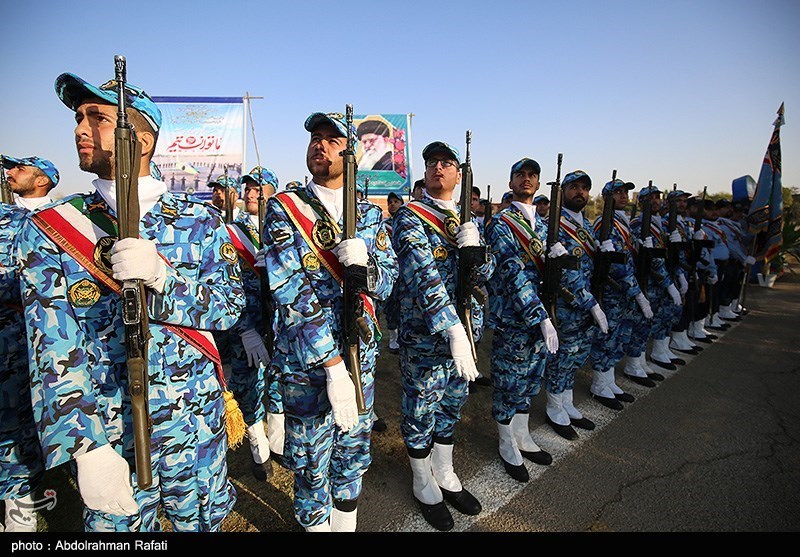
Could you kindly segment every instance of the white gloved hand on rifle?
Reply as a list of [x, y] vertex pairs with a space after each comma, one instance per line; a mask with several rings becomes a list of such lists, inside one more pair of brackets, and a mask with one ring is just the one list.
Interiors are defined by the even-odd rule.
[[674, 284], [670, 284], [667, 289], [667, 291], [675, 305], [681, 305], [682, 301], [681, 300], [681, 295], [677, 289]]
[[678, 243], [682, 242], [682, 238], [679, 231], [677, 229], [670, 233], [669, 238], [670, 243]]
[[756, 259], [755, 258], [751, 256], [747, 256], [745, 259], [744, 264], [747, 266], [752, 266], [756, 263]]
[[635, 295], [635, 299], [641, 310], [646, 319], [653, 319], [653, 313], [649, 302], [642, 292]]
[[698, 230], [694, 232], [693, 239], [696, 240], [704, 240], [705, 238], [705, 234], [702, 230]]
[[163, 293], [167, 275], [167, 265], [157, 252], [156, 245], [153, 241], [139, 238], [125, 238], [114, 243], [110, 252], [110, 259], [114, 278], [120, 281], [133, 280], [142, 280], [145, 286], [154, 290], [159, 293]]
[[679, 286], [679, 290], [681, 295], [685, 295], [687, 293], [688, 289], [688, 282], [686, 278], [683, 274], [679, 274], [678, 276], [678, 280], [680, 284]]
[[714, 285], [718, 282], [718, 278], [716, 274], [712, 274], [708, 276], [707, 282], [708, 284], [713, 285]]
[[133, 497], [133, 492], [130, 469], [127, 461], [113, 449], [112, 445], [106, 444], [76, 457], [79, 491], [84, 504], [90, 509], [118, 516], [130, 516], [139, 512], [139, 507]]
[[600, 328], [601, 332], [605, 334], [608, 333], [608, 324], [606, 315], [602, 309], [599, 304], [595, 304], [595, 305], [591, 307], [589, 311], [598, 327]]
[[652, 236], [647, 236], [642, 242], [642, 246], [646, 248], [653, 248], [653, 241]]
[[600, 251], [603, 252], [611, 252], [615, 251], [612, 240], [608, 239], [607, 239], [600, 244]]
[[458, 375], [468, 381], [473, 381], [477, 378], [478, 373], [473, 355], [470, 341], [463, 324], [459, 323], [450, 327], [446, 330], [450, 352], [455, 364]]
[[558, 351], [559, 343], [557, 332], [550, 319], [546, 318], [540, 322], [540, 326], [547, 350], [552, 354], [554, 354]]
[[355, 386], [343, 360], [333, 365], [325, 368], [327, 379], [327, 394], [330, 402], [335, 423], [345, 433], [351, 430], [358, 423], [358, 411], [356, 400]]
[[246, 353], [249, 367], [257, 367], [261, 364], [268, 367], [270, 362], [268, 353], [262, 337], [255, 329], [248, 329], [241, 333], [241, 340]]
[[546, 257], [552, 258], [556, 258], [568, 254], [567, 250], [564, 247], [560, 242], [555, 242], [551, 247]]
[[366, 266], [368, 261], [368, 254], [366, 244], [362, 238], [352, 238], [351, 239], [343, 240], [332, 250], [341, 264], [345, 267], [353, 265]]
[[471, 221], [461, 224], [457, 229], [456, 237], [458, 248], [473, 246], [480, 246], [480, 235], [477, 226], [474, 222]]

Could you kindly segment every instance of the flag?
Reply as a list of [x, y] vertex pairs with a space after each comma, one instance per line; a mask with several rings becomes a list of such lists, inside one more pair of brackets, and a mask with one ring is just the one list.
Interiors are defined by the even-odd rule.
[[778, 117], [773, 124], [774, 128], [762, 165], [752, 202], [748, 213], [747, 220], [750, 233], [756, 235], [755, 249], [753, 256], [757, 259], [768, 261], [776, 255], [782, 243], [782, 192], [781, 167], [780, 127], [784, 124], [784, 104], [782, 103], [778, 111]]

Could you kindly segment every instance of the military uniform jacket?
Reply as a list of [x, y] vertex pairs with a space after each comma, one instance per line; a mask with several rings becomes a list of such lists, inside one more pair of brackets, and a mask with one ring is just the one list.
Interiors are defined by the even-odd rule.
[[530, 221], [516, 206], [512, 205], [493, 216], [487, 231], [487, 242], [496, 263], [496, 269], [489, 283], [489, 326], [495, 328], [529, 329], [549, 317], [538, 295], [543, 276], [541, 265], [544, 259], [543, 249], [546, 242], [547, 226], [541, 218], [536, 217], [534, 235], [530, 237], [530, 253], [524, 249], [517, 234], [530, 232], [526, 229], [517, 227], [527, 225], [530, 229]]
[[[133, 442], [120, 297], [51, 239], [30, 217], [20, 232], [18, 246], [31, 366], [31, 391], [34, 414], [48, 469], [105, 444], [123, 445], [123, 456], [132, 456]], [[203, 202], [184, 195], [167, 192], [140, 220], [140, 237], [154, 241], [161, 256], [169, 263], [163, 295], [147, 290], [151, 339], [148, 346], [149, 408], [153, 425], [152, 442], [157, 447], [164, 431], [184, 427], [216, 428], [218, 424], [208, 424], [204, 413], [207, 404], [222, 397], [217, 368], [212, 358], [167, 328], [167, 324], [205, 331], [229, 328], [237, 319], [244, 304], [238, 259], [221, 218]], [[106, 224], [115, 217], [97, 191], [69, 197], [49, 207], [66, 211], [70, 222], [83, 222], [83, 215], [95, 214]], [[110, 269], [107, 252], [99, 252], [95, 259], [97, 267]], [[192, 407], [196, 417], [189, 421], [187, 407]]]
[[745, 235], [739, 223], [730, 219], [719, 217], [715, 224], [723, 231], [727, 238], [730, 255], [743, 264], [747, 256], [747, 248], [745, 244]]
[[[309, 384], [310, 371], [342, 353], [344, 342], [341, 320], [343, 313], [342, 285], [332, 273], [341, 271], [341, 267], [331, 249], [340, 241], [341, 220], [332, 227], [329, 215], [311, 190], [302, 187], [290, 192], [282, 192], [269, 198], [265, 218], [263, 242], [266, 248], [266, 263], [271, 291], [276, 307], [277, 325], [272, 365], [278, 369], [282, 381], [299, 384]], [[382, 221], [382, 211], [378, 206], [366, 200], [357, 200], [356, 237], [365, 240], [368, 253], [377, 271], [376, 288], [366, 295], [366, 320], [374, 335], [379, 338], [378, 324], [370, 308], [374, 299], [384, 300], [390, 293], [397, 275], [395, 255]], [[296, 207], [299, 211], [294, 213], [286, 207]], [[317, 219], [312, 209], [325, 218]], [[365, 345], [361, 342], [362, 362]], [[300, 213], [306, 219], [298, 221]]]
[[725, 260], [729, 259], [730, 255], [727, 236], [723, 229], [714, 221], [703, 219], [702, 228], [708, 238], [714, 242], [714, 246], [712, 250], [711, 255], [714, 260]]
[[[650, 278], [655, 284], [664, 289], [668, 288], [672, 281], [666, 266], [666, 258], [651, 258]], [[651, 219], [650, 236], [652, 239], [654, 248], [666, 248], [665, 235], [660, 215], [652, 214]], [[638, 240], [634, 242], [637, 252], [641, 247], [641, 231], [642, 225], [640, 216], [636, 216], [630, 223], [631, 229], [631, 234]]]
[[[575, 299], [571, 304], [571, 308], [587, 311], [598, 303], [591, 293], [591, 279], [594, 267], [594, 257], [599, 249], [588, 221], [584, 218], [581, 225], [565, 211], [562, 211], [558, 240], [570, 254], [577, 257], [579, 261], [579, 269], [565, 269], [562, 273], [562, 283], [566, 289], [574, 295]], [[557, 304], [567, 305], [566, 301], [559, 297]]]
[[[616, 210], [614, 216], [614, 224], [611, 229], [609, 238], [612, 242], [615, 251], [628, 254], [624, 263], [614, 263], [610, 264], [609, 276], [620, 285], [625, 296], [632, 298], [641, 292], [635, 273], [634, 261], [635, 255], [634, 240], [627, 216], [622, 211]], [[593, 225], [596, 240], [600, 243], [600, 231], [602, 224], [602, 213], [595, 221]]]
[[261, 334], [263, 325], [263, 308], [261, 294], [261, 270], [255, 267], [255, 256], [261, 245], [258, 228], [253, 224], [248, 211], [240, 211], [228, 227], [232, 242], [236, 248], [240, 258], [242, 283], [246, 300], [245, 306], [238, 321], [231, 329], [239, 335], [249, 329], [254, 329]]
[[[717, 272], [715, 261], [711, 255], [711, 250], [703, 247], [700, 253], [700, 258], [697, 263], [697, 270], [713, 275]], [[694, 237], [694, 219], [686, 218], [679, 216], [679, 223], [684, 227], [687, 238], [691, 241]], [[701, 227], [700, 231], [704, 239], [710, 239], [708, 234]]]
[[[418, 349], [430, 350], [432, 355], [448, 354], [445, 330], [460, 322], [456, 307], [456, 291], [458, 267], [458, 250], [454, 232], [461, 222], [458, 214], [452, 211], [447, 212], [443, 235], [419, 213], [443, 216], [446, 212], [428, 199], [413, 201], [401, 206], [395, 214], [392, 241], [398, 260], [399, 272], [396, 293], [400, 306], [400, 343]], [[490, 277], [494, 269], [494, 259], [490, 256], [487, 262], [476, 269], [476, 277], [479, 284]], [[471, 300], [473, 316], [479, 316], [481, 309], [473, 296]], [[479, 325], [479, 318], [473, 320], [473, 334], [479, 333], [475, 330]]]

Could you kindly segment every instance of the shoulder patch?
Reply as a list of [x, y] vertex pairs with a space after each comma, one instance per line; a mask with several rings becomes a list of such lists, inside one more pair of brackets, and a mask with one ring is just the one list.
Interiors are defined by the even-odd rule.
[[236, 263], [238, 260], [238, 253], [234, 245], [230, 242], [224, 242], [220, 248], [220, 254], [224, 260], [232, 264]]

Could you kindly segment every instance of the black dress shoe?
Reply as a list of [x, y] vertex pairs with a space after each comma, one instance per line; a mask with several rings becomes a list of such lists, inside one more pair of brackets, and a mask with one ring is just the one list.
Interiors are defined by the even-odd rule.
[[623, 410], [624, 407], [619, 400], [615, 397], [616, 398], [603, 397], [595, 394], [591, 394], [591, 397], [598, 402], [607, 407], [614, 410]]
[[558, 435], [568, 440], [574, 440], [578, 438], [577, 432], [569, 425], [562, 425], [555, 422], [546, 414], [546, 421]]
[[671, 362], [672, 363], [676, 365], [685, 365], [686, 363], [686, 361], [680, 358], [670, 358]]
[[520, 450], [521, 455], [525, 458], [537, 464], [546, 466], [552, 464], [552, 456], [547, 452], [543, 450], [538, 451], [534, 452]]
[[470, 493], [464, 488], [457, 492], [448, 491], [440, 486], [440, 489], [446, 502], [453, 506], [458, 511], [463, 514], [474, 516], [480, 513], [482, 509], [480, 502]]
[[654, 381], [662, 381], [666, 378], [661, 374], [656, 372], [652, 372], [647, 374], [648, 378], [649, 378]]
[[252, 462], [251, 467], [251, 471], [253, 475], [257, 480], [262, 481], [267, 481], [271, 479], [274, 473], [271, 460], [267, 460], [267, 461], [261, 464]]
[[479, 376], [472, 382], [479, 386], [489, 387], [493, 385], [490, 378], [485, 376]]
[[419, 507], [426, 522], [434, 528], [440, 531], [450, 531], [454, 526], [454, 522], [451, 514], [444, 501], [431, 505], [423, 503], [414, 497]]
[[594, 422], [584, 417], [578, 419], [572, 418], [570, 420], [572, 425], [578, 428], [586, 430], [594, 430], [595, 426]]
[[725, 327], [717, 326], [707, 326], [704, 328], [717, 331], [725, 331], [726, 329]]
[[615, 395], [616, 400], [628, 403], [631, 403], [635, 401], [634, 397], [628, 393], [624, 393], [616, 394]]
[[[699, 353], [702, 349], [698, 350], [698, 346], [691, 349], [686, 350], [673, 347], [669, 347], [671, 351], [678, 352], [691, 355], [695, 355]], [[673, 361], [672, 359], [673, 363], [677, 363], [674, 359]]]
[[718, 339], [719, 338], [717, 335], [709, 334], [705, 337], [711, 340], [712, 342]]
[[270, 460], [274, 461], [278, 465], [283, 468], [289, 470], [288, 464], [284, 456], [273, 452], [270, 457]]
[[509, 463], [500, 454], [500, 458], [503, 464], [505, 471], [514, 479], [520, 482], [528, 482], [530, 478], [529, 473], [526, 467], [522, 464], [517, 466]]
[[672, 371], [676, 370], [677, 368], [675, 364], [671, 361], [669, 362], [665, 362], [657, 360], [651, 357], [650, 361], [655, 364], [662, 368]]
[[372, 431], [378, 432], [382, 432], [387, 430], [387, 425], [383, 419], [379, 417], [378, 419], [373, 422]]
[[712, 344], [713, 340], [709, 334], [708, 336], [704, 337], [693, 337], [692, 340], [696, 342], [699, 342], [707, 344]]
[[651, 379], [647, 377], [641, 377], [624, 374], [628, 379], [640, 385], [650, 388], [652, 388], [656, 386], [655, 382]]

